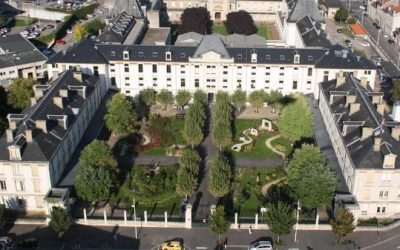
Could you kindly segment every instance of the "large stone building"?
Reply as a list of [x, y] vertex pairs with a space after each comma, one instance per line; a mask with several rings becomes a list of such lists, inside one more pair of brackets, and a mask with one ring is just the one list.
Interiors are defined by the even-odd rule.
[[347, 186], [352, 195], [338, 195], [336, 200], [338, 204], [349, 206], [356, 218], [389, 217], [398, 217], [400, 213], [400, 163], [397, 157], [400, 153], [400, 113], [399, 106], [395, 107], [393, 118], [386, 113], [383, 98], [383, 93], [373, 91], [368, 84], [365, 79], [359, 80], [350, 74], [340, 74], [337, 79], [320, 83], [319, 94], [319, 107]]
[[50, 85], [37, 85], [33, 87], [35, 95], [32, 99], [32, 105], [28, 107], [20, 114], [8, 114], [9, 128], [0, 139], [0, 203], [4, 204], [9, 208], [43, 211], [47, 210], [44, 203], [45, 195], [54, 196], [59, 190], [52, 190], [59, 182], [65, 168], [80, 140], [106, 91], [105, 85], [95, 71], [89, 76], [80, 72], [65, 69], [60, 76], [54, 78]]
[[368, 3], [367, 14], [380, 26], [382, 30], [385, 34], [392, 35], [395, 30], [400, 27], [400, 5], [399, 1], [395, 0], [369, 0]]

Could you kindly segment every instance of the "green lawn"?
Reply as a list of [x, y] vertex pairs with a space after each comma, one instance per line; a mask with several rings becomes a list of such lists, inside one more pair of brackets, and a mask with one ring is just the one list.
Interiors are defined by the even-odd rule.
[[257, 34], [263, 37], [267, 40], [271, 39], [271, 30], [266, 27], [260, 26], [261, 27], [257, 27]]
[[161, 147], [156, 147], [156, 148], [146, 151], [140, 153], [140, 155], [149, 156], [164, 156], [166, 155], [166, 151], [165, 148]]
[[27, 19], [23, 18], [25, 19], [13, 19], [15, 20], [11, 22], [11, 26], [26, 26], [36, 23], [38, 20], [35, 18], [25, 18]]
[[[263, 202], [259, 200], [260, 194], [257, 195], [260, 189], [266, 184], [277, 179], [285, 176], [285, 172], [283, 168], [258, 168], [255, 167], [251, 168], [238, 168], [235, 178], [235, 182], [240, 183], [240, 187], [246, 187], [250, 192], [250, 196], [241, 206], [240, 216], [245, 217], [250, 217], [255, 215], [259, 210]], [[257, 188], [256, 181], [258, 174], [260, 177], [260, 184]]]
[[212, 33], [217, 33], [225, 36], [229, 35], [228, 31], [226, 29], [225, 25], [221, 25], [213, 24], [212, 29]]
[[271, 142], [272, 146], [279, 150], [287, 155], [291, 154], [293, 149], [293, 148], [290, 141], [287, 139], [283, 137], [281, 137], [276, 139]]

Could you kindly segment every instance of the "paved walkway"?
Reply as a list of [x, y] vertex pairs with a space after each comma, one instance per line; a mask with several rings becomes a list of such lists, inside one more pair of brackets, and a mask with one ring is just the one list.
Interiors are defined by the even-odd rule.
[[279, 183], [285, 179], [286, 179], [286, 177], [282, 177], [280, 178], [268, 183], [262, 187], [261, 192], [261, 194], [265, 197], [269, 188], [273, 185], [277, 184], [278, 183]]
[[278, 150], [274, 147], [273, 147], [271, 143], [272, 141], [281, 137], [281, 134], [277, 134], [279, 135], [276, 135], [267, 139], [265, 143], [266, 147], [268, 148], [275, 153], [279, 155], [284, 159], [285, 157], [285, 153], [282, 152]]

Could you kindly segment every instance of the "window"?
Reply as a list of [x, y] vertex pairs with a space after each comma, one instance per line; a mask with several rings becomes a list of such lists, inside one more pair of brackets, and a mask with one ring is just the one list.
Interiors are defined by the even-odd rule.
[[124, 64], [124, 70], [126, 73], [129, 72], [129, 65], [128, 64]]
[[386, 210], [386, 206], [378, 206], [377, 209], [377, 213], [379, 213], [384, 214]]
[[166, 65], [166, 71], [167, 73], [171, 73], [171, 65]]
[[298, 67], [294, 67], [294, 70], [297, 71], [298, 69]]
[[181, 87], [185, 87], [185, 80], [183, 77], [181, 80]]
[[229, 73], [227, 71], [223, 71], [223, 74], [226, 75]]
[[6, 181], [4, 180], [0, 180], [0, 190], [3, 191], [7, 190]]
[[24, 182], [21, 180], [17, 180], [16, 179], [15, 184], [16, 191], [24, 191]]
[[379, 193], [379, 198], [388, 198], [388, 191], [386, 190], [381, 190]]
[[125, 81], [129, 81], [129, 77], [125, 77]]
[[152, 71], [153, 73], [157, 73], [157, 66], [158, 65], [154, 64], [152, 66]]
[[364, 74], [369, 75], [371, 74], [371, 70], [368, 70], [364, 71]]
[[33, 180], [34, 192], [41, 192], [40, 185], [40, 180]]
[[229, 67], [225, 65], [224, 64], [223, 68], [226, 69]]
[[270, 55], [266, 55], [266, 60], [270, 60], [271, 56], [270, 58]]
[[153, 52], [152, 55], [153, 59], [154, 58], [158, 56], [158, 53], [157, 52]]
[[143, 64], [139, 64], [138, 67], [138, 71], [139, 73], [143, 73]]
[[313, 70], [312, 68], [308, 68], [308, 74], [306, 75], [311, 76], [312, 76]]
[[142, 52], [140, 52], [138, 53], [139, 57], [143, 57], [144, 55], [144, 53]]
[[295, 90], [297, 89], [298, 82], [297, 81], [293, 81], [292, 89]]
[[16, 175], [21, 175], [20, 172], [20, 167], [18, 165], [14, 165], [12, 166], [13, 172], [13, 174]]
[[242, 58], [242, 54], [238, 54], [237, 56], [238, 57], [236, 58], [241, 60]]
[[181, 53], [180, 56], [182, 59], [185, 58], [186, 54], [185, 56], [185, 53]]
[[99, 74], [98, 70], [98, 66], [94, 66], [93, 68], [94, 76], [98, 76]]
[[129, 51], [123, 51], [123, 59], [125, 60], [129, 60]]
[[195, 65], [195, 68], [198, 69], [199, 67], [199, 65]]
[[237, 66], [237, 69], [240, 70], [242, 69], [242, 66]]
[[390, 182], [392, 177], [392, 174], [390, 173], [386, 173], [382, 174], [382, 181], [385, 182]]
[[116, 78], [115, 77], [111, 77], [111, 84], [112, 86], [116, 86]]
[[368, 210], [368, 204], [362, 204], [361, 207], [361, 213], [364, 215], [366, 215]]
[[171, 59], [171, 52], [167, 52], [166, 55], [166, 60], [170, 61]]
[[196, 88], [200, 87], [199, 86], [199, 80], [200, 79], [196, 78], [194, 83]]
[[280, 55], [280, 60], [285, 60], [285, 56], [284, 55]]

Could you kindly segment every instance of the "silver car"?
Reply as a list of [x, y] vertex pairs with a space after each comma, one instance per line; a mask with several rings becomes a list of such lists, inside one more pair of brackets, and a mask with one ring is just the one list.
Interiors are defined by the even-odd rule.
[[264, 241], [258, 241], [254, 242], [250, 245], [249, 250], [271, 250], [273, 249], [271, 241], [266, 241], [266, 240]]

